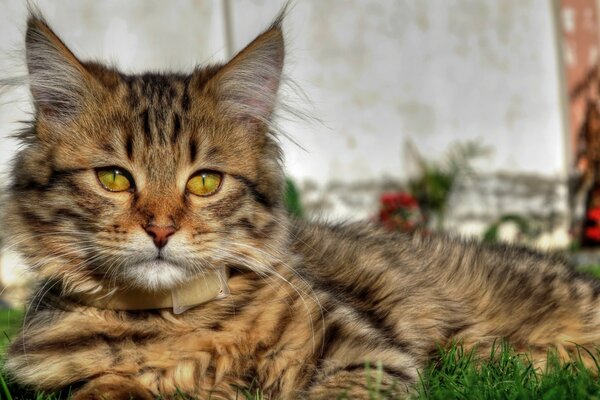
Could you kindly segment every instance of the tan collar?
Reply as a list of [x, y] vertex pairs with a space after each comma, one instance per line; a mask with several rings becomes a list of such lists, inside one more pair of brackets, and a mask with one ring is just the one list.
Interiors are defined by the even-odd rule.
[[206, 302], [228, 296], [229, 290], [227, 283], [227, 273], [224, 269], [204, 273], [181, 286], [170, 291], [150, 292], [138, 289], [103, 291], [99, 293], [87, 294], [81, 298], [85, 304], [98, 308], [118, 310], [142, 310], [172, 308], [175, 314], [180, 314], [193, 307]]

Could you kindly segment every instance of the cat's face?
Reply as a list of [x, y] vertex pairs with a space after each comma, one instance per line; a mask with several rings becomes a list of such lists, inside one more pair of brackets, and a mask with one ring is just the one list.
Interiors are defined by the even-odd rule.
[[17, 157], [8, 213], [13, 239], [29, 261], [46, 274], [74, 282], [100, 282], [104, 285], [131, 286], [149, 289], [169, 289], [204, 270], [225, 265], [237, 265], [265, 272], [270, 262], [265, 255], [276, 254], [282, 235], [280, 151], [268, 131], [283, 63], [283, 41], [278, 24], [260, 36], [226, 65], [198, 69], [189, 75], [161, 74], [125, 75], [97, 64], [80, 62], [39, 17], [31, 17], [28, 26], [26, 47], [31, 89], [36, 108], [35, 125], [25, 136], [27, 144]]

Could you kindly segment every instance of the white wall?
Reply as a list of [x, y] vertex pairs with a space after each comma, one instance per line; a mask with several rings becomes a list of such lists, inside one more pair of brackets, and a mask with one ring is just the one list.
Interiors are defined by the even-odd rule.
[[[421, 152], [434, 159], [439, 157], [451, 142], [474, 138], [493, 148], [493, 155], [479, 164], [484, 172], [533, 173], [552, 178], [565, 176], [564, 134], [562, 130], [556, 48], [551, 2], [544, 0], [455, 0], [378, 1], [374, 0], [296, 0], [285, 23], [289, 53], [287, 71], [312, 100], [313, 115], [323, 123], [287, 124], [288, 131], [307, 151], [284, 140], [290, 174], [299, 181], [311, 180], [324, 194], [329, 183], [377, 182], [384, 176], [397, 180], [406, 177], [405, 143], [407, 139], [414, 141]], [[188, 68], [199, 62], [222, 59], [226, 54], [226, 1], [230, 11], [228, 26], [234, 49], [240, 49], [269, 24], [282, 5], [281, 0], [249, 0], [108, 1], [40, 0], [38, 4], [53, 27], [80, 56], [108, 60], [130, 72], [148, 69]], [[25, 2], [0, 0], [0, 75], [9, 74], [7, 49], [21, 48], [25, 15]], [[0, 163], [5, 165], [13, 150], [5, 138], [14, 128], [8, 121], [22, 118], [18, 108], [26, 108], [25, 103], [14, 102], [11, 96], [3, 96], [0, 101], [13, 103], [0, 107]], [[334, 212], [340, 217], [366, 216], [372, 211], [344, 209]]]
[[[402, 177], [404, 164], [401, 158], [405, 141], [409, 137], [425, 153], [434, 158], [442, 153], [450, 142], [474, 138], [493, 147], [494, 156], [481, 166], [487, 171], [530, 172], [551, 175], [563, 175], [565, 167], [556, 49], [551, 2], [514, 0], [444, 1], [298, 1], [292, 9], [286, 23], [291, 51], [291, 74], [314, 101], [317, 113], [327, 126], [291, 132], [309, 151], [306, 155], [289, 146], [290, 170], [294, 176], [313, 179], [342, 180], [371, 179], [386, 175]], [[240, 48], [269, 21], [279, 7], [280, 1], [235, 0], [233, 22], [236, 48]]]

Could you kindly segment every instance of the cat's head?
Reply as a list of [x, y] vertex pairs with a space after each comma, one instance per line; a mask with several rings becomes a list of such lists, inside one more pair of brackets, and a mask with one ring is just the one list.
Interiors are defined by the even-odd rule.
[[24, 145], [15, 160], [7, 212], [10, 238], [31, 265], [44, 275], [62, 279], [74, 287], [92, 290], [97, 285], [131, 286], [148, 289], [170, 289], [204, 270], [229, 264], [266, 272], [286, 237], [281, 203], [282, 191], [281, 154], [270, 128], [284, 61], [284, 43], [279, 20], [227, 63], [199, 68], [188, 74], [150, 73], [128, 76], [104, 65], [80, 61], [38, 15], [29, 18], [26, 36], [26, 58], [35, 113], [31, 127], [23, 136]]

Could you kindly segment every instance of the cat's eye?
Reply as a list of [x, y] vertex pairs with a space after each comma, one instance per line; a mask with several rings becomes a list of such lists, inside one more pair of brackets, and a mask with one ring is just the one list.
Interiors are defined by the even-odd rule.
[[188, 181], [186, 185], [186, 189], [191, 193], [198, 196], [208, 196], [212, 195], [216, 193], [220, 187], [222, 180], [222, 174], [216, 171], [202, 170], [193, 175]]
[[125, 191], [131, 189], [133, 185], [133, 181], [129, 173], [121, 168], [115, 167], [106, 167], [104, 168], [100, 168], [96, 170], [96, 173], [99, 181], [105, 189], [114, 192], [120, 192]]

